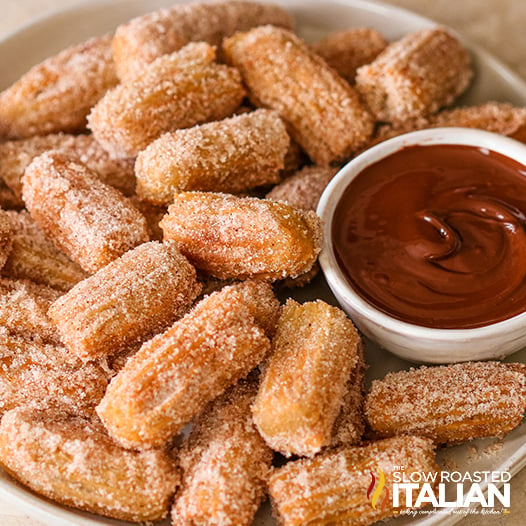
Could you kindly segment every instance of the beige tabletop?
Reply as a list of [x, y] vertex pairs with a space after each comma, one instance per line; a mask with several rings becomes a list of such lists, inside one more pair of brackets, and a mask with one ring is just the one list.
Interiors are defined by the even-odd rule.
[[[389, 3], [399, 5], [434, 19], [457, 30], [495, 55], [526, 79], [526, 4], [526, 0], [383, 0]], [[49, 11], [75, 4], [79, 0], [0, 0], [0, 37], [12, 31]], [[507, 515], [489, 516], [474, 515], [462, 519], [458, 524], [462, 526], [518, 526], [526, 523], [525, 513], [526, 505], [526, 468], [513, 478], [511, 486], [511, 513]], [[26, 515], [23, 511], [0, 499], [0, 526], [45, 526]]]

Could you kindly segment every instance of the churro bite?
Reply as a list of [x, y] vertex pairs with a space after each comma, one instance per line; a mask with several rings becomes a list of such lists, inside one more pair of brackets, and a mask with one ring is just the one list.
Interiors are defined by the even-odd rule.
[[265, 440], [273, 449], [285, 455], [313, 456], [330, 443], [334, 423], [341, 409], [351, 371], [356, 367], [358, 359], [357, 349], [360, 341], [358, 334], [352, 323], [341, 310], [320, 300], [299, 304], [290, 298], [283, 308], [276, 333], [272, 342], [272, 353], [266, 363], [260, 389], [253, 407], [254, 421]]
[[222, 279], [255, 277], [273, 280], [297, 276], [309, 270], [316, 260], [320, 250], [321, 234], [320, 219], [311, 211], [302, 211], [280, 202], [255, 198], [242, 198], [226, 194], [199, 192], [184, 192], [175, 195], [175, 199], [161, 223], [165, 238], [176, 241], [182, 251], [196, 267], [205, 273]]
[[112, 380], [103, 399], [96, 410], [112, 436], [125, 447], [148, 448], [161, 446], [181, 431], [183, 427], [211, 401], [246, 375], [264, 359], [270, 349], [270, 341], [255, 319], [247, 300], [233, 285], [212, 294], [199, 302], [192, 310], [165, 332], [145, 343]]
[[129, 198], [133, 206], [143, 215], [147, 223], [149, 237], [153, 241], [162, 241], [163, 237], [163, 232], [160, 226], [161, 221], [167, 212], [167, 205], [156, 205], [148, 201], [141, 199], [136, 193]]
[[93, 411], [104, 395], [108, 382], [108, 375], [104, 368], [96, 362], [84, 363], [65, 349], [62, 345], [55, 343], [46, 343], [38, 339], [31, 340], [24, 335], [12, 335], [5, 327], [0, 327], [0, 414], [21, 405], [37, 405], [42, 406], [52, 404], [59, 405], [76, 414], [87, 414]]
[[86, 360], [112, 355], [165, 329], [187, 310], [200, 291], [196, 278], [195, 270], [179, 252], [176, 246], [170, 243], [148, 242], [130, 251], [81, 282], [66, 294], [59, 298], [49, 309], [49, 315], [57, 325], [64, 343], [72, 353]]
[[223, 1], [219, 2], [195, 2], [183, 5], [179, 4], [167, 9], [162, 9], [133, 19], [117, 28], [113, 42], [113, 53], [119, 77], [126, 81], [141, 74], [146, 66], [158, 57], [178, 50], [190, 42], [204, 41], [215, 46], [220, 46], [224, 37], [230, 36], [238, 31], [244, 31], [259, 25], [270, 24], [283, 27], [292, 28], [293, 22], [291, 15], [277, 5], [242, 1]]
[[88, 118], [89, 126], [98, 142], [114, 157], [133, 157], [166, 132], [228, 117], [239, 107], [245, 94], [239, 73], [236, 69], [215, 62], [215, 49], [204, 42], [189, 44], [177, 52], [159, 57], [152, 63], [144, 67], [139, 77], [108, 92], [93, 108]]
[[244, 192], [259, 186], [279, 182], [290, 140], [284, 124], [276, 112], [262, 109], [223, 120], [165, 134], [151, 144], [138, 155], [135, 167], [137, 179], [137, 193], [144, 199], [159, 204], [170, 204], [173, 200], [174, 192], [198, 190], [203, 191], [234, 193]]
[[58, 152], [49, 151], [34, 159], [26, 169], [23, 179], [23, 198], [32, 217], [56, 246], [89, 272], [95, 272], [136, 246], [149, 240], [147, 222], [136, 208], [117, 190], [101, 182], [99, 178], [83, 164]]
[[89, 276], [79, 265], [70, 259], [51, 242], [26, 211], [0, 211], [0, 216], [5, 215], [13, 226], [12, 248], [4, 267], [0, 270], [0, 274], [8, 277], [20, 279], [28, 279], [40, 284], [48, 286], [61, 291], [67, 291], [80, 281]]
[[[394, 480], [394, 475], [402, 465], [407, 476], [414, 472], [419, 473], [439, 473], [439, 468], [435, 460], [434, 446], [431, 440], [412, 436], [402, 436], [370, 443], [366, 446], [343, 448], [323, 453], [311, 459], [300, 459], [273, 470], [269, 478], [269, 492], [274, 513], [281, 526], [301, 526], [307, 524], [346, 524], [360, 526], [368, 526], [380, 520], [408, 510], [404, 501], [395, 509], [390, 498], [381, 500], [373, 507], [368, 492], [371, 482], [371, 476], [376, 477], [383, 473], [385, 487], [390, 491]], [[425, 482], [415, 483], [415, 493], [422, 489]], [[436, 483], [430, 482], [432, 486], [438, 484], [438, 477], [434, 477]]]
[[477, 438], [505, 435], [521, 423], [526, 406], [526, 375], [501, 362], [468, 362], [446, 366], [424, 367], [387, 374], [384, 379], [373, 381], [370, 392], [366, 395], [365, 408], [367, 422], [379, 436], [390, 436], [404, 434], [412, 434], [431, 438], [438, 444], [454, 444]]
[[141, 523], [163, 519], [167, 515], [171, 499], [179, 483], [179, 474], [171, 455], [162, 449], [143, 452], [125, 450], [113, 442], [97, 420], [69, 414], [61, 409], [45, 409], [17, 408], [5, 414], [0, 424], [0, 463], [12, 476], [37, 493], [68, 506], [122, 520]]
[[26, 169], [34, 158], [49, 150], [55, 150], [72, 159], [84, 164], [99, 177], [101, 181], [117, 189], [127, 196], [132, 195], [135, 190], [135, 179], [133, 162], [129, 160], [120, 160], [112, 159], [108, 154], [98, 143], [92, 135], [51, 134], [43, 136], [36, 136], [25, 139], [10, 141], [0, 144], [0, 173], [8, 186], [18, 197], [22, 197], [22, 178]]
[[77, 132], [86, 129], [86, 117], [92, 107], [104, 94], [109, 89], [115, 86], [118, 82], [111, 49], [112, 35], [107, 35], [102, 37], [96, 37], [69, 48], [35, 66], [10, 87], [0, 93], [0, 136], [13, 139], [59, 132]]
[[371, 28], [365, 27], [335, 31], [311, 45], [311, 49], [320, 56], [343, 78], [351, 84], [355, 84], [355, 78], [357, 69], [362, 66], [371, 62], [387, 47], [388, 43], [382, 35], [377, 31]]
[[12, 223], [9, 219], [8, 215], [3, 212], [0, 212], [0, 269], [4, 266], [12, 249], [12, 241], [14, 233], [14, 228]]
[[399, 122], [412, 118], [429, 115], [450, 104], [468, 87], [473, 74], [469, 55], [460, 42], [443, 28], [435, 28], [422, 30], [408, 35], [388, 46], [372, 63], [359, 68], [356, 77], [356, 87], [378, 121]]
[[265, 494], [266, 482], [273, 455], [272, 451], [265, 443], [252, 423], [250, 415], [250, 406], [257, 391], [257, 383], [252, 379], [246, 383], [242, 381], [207, 406], [194, 421], [191, 434], [184, 443], [179, 454], [179, 461], [183, 472], [181, 488], [177, 494], [171, 513], [173, 524], [201, 524], [223, 526], [250, 526], [261, 501]]
[[315, 166], [306, 166], [274, 187], [266, 196], [267, 199], [282, 201], [296, 208], [315, 211], [322, 193], [327, 185], [339, 169], [328, 166]]
[[373, 130], [373, 119], [352, 87], [346, 82], [316, 54], [311, 51], [303, 41], [292, 32], [272, 26], [262, 26], [243, 33], [238, 33], [224, 41], [224, 49], [228, 62], [238, 68], [249, 91], [249, 95], [255, 104], [276, 110], [288, 125], [290, 133], [315, 163], [322, 164], [344, 160], [368, 142]]

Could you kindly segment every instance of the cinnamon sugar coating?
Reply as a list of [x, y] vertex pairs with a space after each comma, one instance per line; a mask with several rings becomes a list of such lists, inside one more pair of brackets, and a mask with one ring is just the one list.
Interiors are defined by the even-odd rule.
[[288, 125], [290, 133], [315, 163], [322, 164], [344, 160], [368, 141], [373, 131], [373, 119], [360, 101], [354, 89], [330, 68], [323, 59], [311, 51], [303, 41], [292, 32], [271, 26], [262, 26], [243, 33], [238, 33], [225, 40], [224, 47], [227, 60], [238, 68], [249, 91], [249, 96], [256, 105], [275, 109]]
[[126, 81], [142, 73], [144, 67], [158, 57], [178, 50], [190, 42], [204, 41], [215, 46], [220, 46], [224, 37], [230, 36], [238, 31], [244, 31], [259, 25], [270, 24], [283, 27], [292, 28], [293, 22], [291, 15], [276, 5], [241, 1], [224, 1], [220, 2], [195, 2], [156, 11], [136, 18], [117, 28], [113, 42], [113, 50], [118, 73], [120, 78]]
[[111, 47], [112, 35], [107, 35], [102, 37], [96, 37], [69, 48], [35, 66], [10, 87], [0, 93], [0, 136], [13, 139], [59, 132], [76, 132], [86, 129], [86, 117], [92, 107], [107, 91], [118, 83]]
[[431, 440], [410, 436], [402, 436], [370, 443], [363, 447], [349, 447], [323, 453], [311, 459], [303, 459], [287, 463], [283, 467], [273, 470], [269, 479], [269, 489], [273, 510], [279, 524], [283, 526], [301, 526], [307, 524], [335, 524], [359, 526], [368, 526], [380, 520], [408, 510], [403, 499], [395, 510], [392, 505], [392, 500], [388, 497], [385, 508], [380, 500], [374, 509], [366, 491], [371, 484], [371, 473], [378, 477], [378, 470], [382, 471], [385, 477], [385, 486], [391, 494], [394, 473], [404, 466], [407, 477], [413, 472], [431, 473], [440, 471], [435, 460], [434, 448]]
[[141, 341], [164, 329], [187, 310], [200, 290], [194, 269], [172, 244], [148, 242], [128, 252], [76, 286], [53, 304], [49, 310], [49, 315], [57, 325], [65, 344], [71, 352], [85, 360], [111, 355], [123, 350], [128, 346]]
[[284, 124], [276, 113], [268, 110], [258, 110], [223, 120], [165, 134], [151, 144], [138, 155], [135, 167], [137, 178], [137, 192], [142, 198], [158, 204], [167, 204], [172, 203], [174, 192], [198, 190], [232, 193], [240, 193], [265, 184], [276, 184], [280, 179], [280, 172], [283, 168], [290, 141]]
[[245, 94], [239, 73], [236, 69], [214, 62], [215, 49], [203, 42], [189, 44], [177, 52], [159, 57], [153, 62], [144, 67], [139, 77], [108, 92], [93, 108], [88, 118], [89, 126], [98, 142], [114, 157], [133, 157], [164, 133], [210, 121], [219, 120], [229, 116], [239, 107]]
[[23, 198], [32, 217], [53, 242], [60, 249], [89, 272], [95, 272], [136, 246], [149, 240], [147, 223], [145, 219], [120, 192], [100, 181], [98, 177], [83, 164], [72, 159], [59, 152], [49, 151], [34, 159], [26, 169], [23, 179]]
[[467, 88], [473, 75], [469, 55], [460, 42], [443, 28], [434, 28], [414, 32], [391, 44], [371, 63], [358, 69], [356, 77], [356, 88], [361, 94], [378, 121], [401, 122], [408, 119], [429, 115], [450, 104]]
[[306, 166], [274, 187], [266, 196], [267, 199], [282, 201], [294, 207], [309, 210], [316, 211], [319, 200], [325, 188], [332, 178], [337, 173], [338, 169], [330, 166]]
[[265, 492], [267, 475], [274, 455], [259, 434], [251, 420], [250, 407], [257, 391], [257, 382], [253, 381], [239, 383], [207, 406], [194, 421], [191, 434], [183, 444], [179, 456], [179, 460], [183, 473], [181, 489], [177, 495], [171, 513], [173, 524], [201, 524], [223, 526], [250, 526]]
[[13, 226], [12, 249], [6, 262], [0, 273], [5, 276], [20, 279], [28, 279], [40, 284], [49, 286], [61, 291], [67, 291], [88, 275], [79, 265], [70, 259], [53, 244], [26, 211], [0, 211], [0, 216], [4, 215], [8, 217]]
[[272, 353], [266, 364], [261, 384], [253, 409], [254, 422], [269, 446], [285, 455], [313, 456], [330, 443], [334, 423], [341, 409], [351, 371], [357, 365], [358, 357], [357, 349], [360, 342], [358, 334], [352, 323], [341, 310], [320, 300], [299, 304], [290, 298], [283, 308], [276, 334], [272, 342]]
[[211, 401], [246, 375], [263, 360], [270, 349], [270, 343], [264, 332], [257, 324], [242, 294], [233, 287], [226, 287], [202, 300], [185, 316], [164, 333], [157, 336], [145, 343], [111, 382], [103, 399], [96, 410], [112, 436], [125, 447], [148, 448], [162, 445], [175, 435]]
[[57, 150], [68, 157], [86, 165], [92, 171], [105, 183], [117, 189], [127, 196], [132, 195], [135, 190], [135, 179], [133, 161], [112, 159], [108, 154], [98, 143], [92, 135], [51, 134], [43, 136], [35, 136], [30, 138], [6, 142], [0, 145], [0, 172], [6, 183], [18, 197], [22, 197], [22, 178], [25, 170], [34, 158], [49, 150]]
[[70, 353], [60, 344], [45, 343], [38, 339], [31, 340], [24, 336], [10, 334], [4, 327], [0, 327], [0, 414], [21, 405], [37, 405], [41, 406], [51, 404], [59, 405], [71, 412], [85, 414], [92, 412], [104, 395], [108, 382], [108, 373], [96, 362], [84, 363]]
[[371, 28], [366, 27], [356, 28], [336, 31], [332, 32], [324, 38], [311, 45], [311, 49], [325, 60], [331, 67], [337, 71], [339, 75], [351, 84], [355, 84], [355, 78], [357, 69], [362, 66], [371, 62], [387, 47], [388, 43], [382, 35], [377, 31]]
[[453, 365], [413, 369], [387, 374], [383, 380], [374, 380], [365, 402], [366, 417], [371, 428], [381, 436], [412, 434], [431, 438], [438, 444], [454, 444], [477, 438], [504, 435], [520, 424], [526, 407], [526, 375], [501, 362], [467, 362]]
[[146, 220], [150, 239], [154, 241], [162, 241], [163, 237], [163, 232], [160, 226], [160, 222], [167, 212], [167, 206], [163, 205], [156, 205], [142, 199], [136, 195], [132, 195], [129, 199], [133, 206], [143, 215]]
[[8, 215], [2, 212], [0, 215], [0, 269], [4, 266], [12, 249], [12, 241], [14, 234], [14, 227], [9, 219]]
[[272, 280], [298, 276], [312, 268], [320, 250], [321, 234], [320, 220], [314, 212], [298, 210], [283, 203], [254, 198], [242, 198], [226, 194], [199, 192], [184, 192], [175, 195], [175, 199], [161, 223], [165, 239], [175, 240], [180, 246], [181, 250], [197, 268], [208, 274], [222, 279], [256, 277]]
[[137, 522], [155, 521], [164, 518], [167, 514], [171, 499], [179, 483], [179, 473], [170, 455], [162, 449], [143, 452], [125, 450], [113, 442], [107, 435], [102, 425], [96, 420], [71, 415], [61, 410], [51, 409], [41, 410], [26, 408], [19, 408], [5, 414], [0, 424], [0, 462], [12, 476], [38, 493], [68, 506], [122, 520]]

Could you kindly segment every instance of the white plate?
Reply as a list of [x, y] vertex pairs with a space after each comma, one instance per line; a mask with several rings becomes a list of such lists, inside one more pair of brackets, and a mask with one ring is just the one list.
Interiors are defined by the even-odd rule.
[[[44, 18], [18, 31], [0, 42], [0, 89], [7, 87], [31, 66], [67, 46], [92, 36], [110, 31], [121, 22], [142, 13], [173, 4], [174, 0], [100, 0], [87, 2]], [[374, 2], [361, 0], [342, 0], [326, 1], [291, 0], [279, 2], [296, 15], [298, 31], [307, 39], [317, 38], [331, 30], [365, 25], [376, 28], [389, 39], [396, 39], [407, 33], [436, 25], [432, 21], [404, 10]], [[526, 463], [526, 425], [524, 424], [504, 438], [501, 448], [491, 456], [481, 452], [495, 440], [477, 441], [445, 450], [439, 454], [455, 464], [458, 471], [508, 471], [515, 475]], [[492, 99], [526, 105], [526, 84], [494, 58], [465, 41], [472, 53], [476, 70], [475, 81], [460, 103], [474, 104]], [[0, 468], [0, 497], [22, 508], [29, 515], [52, 526], [99, 526], [104, 525], [123, 526], [130, 524], [77, 511], [57, 505], [32, 493], [16, 483]], [[369, 364], [368, 379], [385, 376], [385, 372], [409, 368], [409, 364], [367, 342], [366, 359]], [[424, 526], [452, 524], [461, 516], [437, 514], [421, 518], [400, 518], [389, 521], [388, 525], [399, 526], [406, 524]], [[320, 297], [336, 303], [323, 279], [319, 278], [313, 285], [294, 294], [299, 300], [306, 300]], [[274, 525], [267, 506], [262, 507], [254, 523], [260, 526]], [[526, 362], [526, 350], [511, 356], [507, 360]], [[474, 446], [482, 454], [474, 455]], [[168, 519], [159, 525], [170, 524]]]

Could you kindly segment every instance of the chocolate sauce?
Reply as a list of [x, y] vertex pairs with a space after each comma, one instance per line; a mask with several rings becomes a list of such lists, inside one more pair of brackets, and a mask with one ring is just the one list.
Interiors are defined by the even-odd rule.
[[497, 153], [475, 147], [452, 145], [409, 146], [366, 168], [350, 183], [337, 206], [332, 225], [332, 236], [336, 257], [343, 272], [359, 294], [381, 310], [399, 319], [420, 325], [437, 328], [474, 328], [507, 319], [526, 310], [526, 166]]

